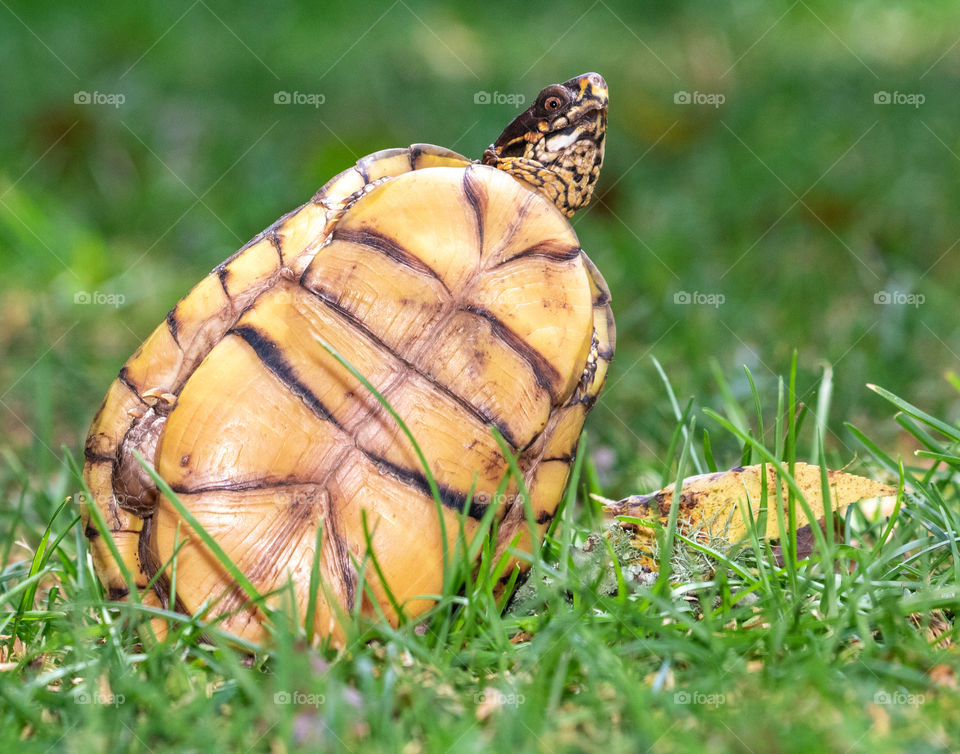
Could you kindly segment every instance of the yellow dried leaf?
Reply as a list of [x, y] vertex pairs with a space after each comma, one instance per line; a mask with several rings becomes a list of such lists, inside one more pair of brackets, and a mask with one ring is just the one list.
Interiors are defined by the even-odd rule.
[[926, 639], [932, 643], [936, 641], [936, 647], [943, 649], [947, 649], [955, 645], [949, 634], [953, 628], [952, 624], [940, 609], [935, 609], [927, 613], [914, 613], [908, 616], [908, 620], [919, 628], [923, 628]]
[[[678, 511], [678, 523], [681, 533], [694, 533], [701, 539], [719, 535], [732, 544], [745, 538], [748, 528], [741, 514], [740, 501], [748, 502], [755, 519], [761, 511], [761, 464], [685, 478], [683, 482]], [[827, 470], [831, 506], [835, 512], [842, 512], [849, 505], [862, 499], [897, 495], [897, 487], [844, 472]], [[630, 516], [667, 525], [675, 487], [671, 484], [659, 491], [645, 495], [636, 495], [605, 505], [605, 512], [611, 516]], [[795, 466], [794, 478], [805, 499], [820, 525], [824, 524], [825, 510], [822, 492], [820, 467], [798, 462]], [[780, 537], [776, 510], [778, 486], [780, 490], [784, 523], [787, 519], [788, 487], [769, 463], [766, 467], [767, 511], [765, 531], [758, 532], [759, 536], [772, 540]], [[795, 507], [798, 537], [802, 537], [804, 529], [809, 534], [811, 523], [798, 502]], [[641, 527], [637, 532], [639, 538], [652, 539], [652, 529]]]

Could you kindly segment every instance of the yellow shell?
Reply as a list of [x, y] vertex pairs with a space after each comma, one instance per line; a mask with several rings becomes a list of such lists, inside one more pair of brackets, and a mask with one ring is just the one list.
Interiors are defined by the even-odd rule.
[[[200, 281], [121, 369], [90, 429], [83, 476], [125, 562], [141, 589], [172, 557], [177, 526], [189, 541], [177, 556], [177, 608], [192, 614], [209, 598], [224, 630], [253, 641], [263, 640], [264, 614], [247, 597], [131, 456], [139, 450], [262, 595], [281, 588], [292, 579], [300, 616], [306, 614], [314, 547], [321, 527], [321, 577], [314, 631], [340, 643], [337, 609], [351, 610], [358, 593], [356, 564], [364, 559], [363, 511], [372, 534], [372, 545], [394, 596], [411, 616], [426, 610], [443, 585], [441, 527], [424, 471], [408, 439], [377, 399], [329, 353], [321, 341], [337, 350], [386, 397], [416, 438], [440, 489], [450, 545], [458, 534], [457, 516], [475, 490], [465, 519], [469, 537], [489, 504], [498, 507], [501, 549], [520, 533], [520, 546], [529, 548], [522, 508], [511, 483], [505, 500], [494, 496], [509, 467], [489, 427], [496, 426], [517, 455], [541, 531], [549, 524], [563, 493], [585, 417], [602, 387], [615, 338], [606, 285], [581, 248], [571, 226], [550, 201], [505, 173], [428, 144], [372, 154], [328, 183], [310, 202], [280, 220]], [[85, 522], [97, 571], [113, 598], [125, 597], [127, 584], [86, 511]], [[144, 601], [166, 606], [170, 580], [162, 573]], [[366, 579], [385, 615], [396, 620], [382, 583]]]

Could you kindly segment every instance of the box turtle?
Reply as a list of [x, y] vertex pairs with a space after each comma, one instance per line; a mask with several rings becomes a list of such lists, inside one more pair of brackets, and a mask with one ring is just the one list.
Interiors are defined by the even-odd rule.
[[[604, 383], [616, 339], [607, 284], [583, 251], [567, 218], [589, 201], [602, 164], [608, 95], [604, 78], [591, 72], [543, 90], [476, 162], [441, 147], [422, 144], [372, 153], [326, 183], [308, 203], [284, 216], [217, 267], [181, 300], [120, 370], [95, 418], [85, 445], [84, 480], [92, 495], [82, 509], [95, 567], [112, 600], [128, 597], [128, 584], [103, 535], [109, 534], [144, 603], [220, 620], [223, 630], [252, 641], [264, 640], [267, 617], [158, 487], [133, 454], [137, 451], [270, 606], [291, 581], [298, 615], [306, 615], [316, 542], [322, 586], [315, 598], [314, 634], [342, 644], [339, 616], [354, 609], [398, 621], [382, 579], [366, 568], [367, 592], [357, 581], [370, 544], [389, 589], [409, 617], [426, 611], [443, 586], [443, 529], [452, 553], [462, 520], [470, 538], [488, 506], [496, 506], [497, 548], [533, 548], [517, 483], [496, 494], [510, 466], [491, 428], [497, 428], [517, 460], [541, 536], [561, 501], [584, 421]], [[414, 446], [385, 407], [331, 352], [336, 351], [374, 386], [403, 420], [423, 453], [439, 493], [439, 506]], [[175, 605], [170, 605], [171, 560], [177, 545]], [[95, 506], [110, 532], [102, 531], [90, 514]]]

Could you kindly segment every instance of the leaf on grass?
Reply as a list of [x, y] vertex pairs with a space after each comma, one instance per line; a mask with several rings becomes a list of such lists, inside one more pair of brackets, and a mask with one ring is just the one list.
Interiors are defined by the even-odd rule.
[[908, 616], [908, 620], [918, 628], [922, 629], [927, 640], [930, 644], [934, 644], [941, 649], [948, 649], [955, 646], [950, 633], [953, 629], [953, 625], [941, 609], [934, 609], [928, 613], [913, 613]]
[[[756, 521], [761, 515], [761, 464], [684, 478], [679, 504], [678, 525], [680, 533], [706, 543], [718, 537], [734, 545], [747, 537], [747, 526], [740, 512], [747, 509], [738, 502], [748, 502]], [[615, 502], [605, 501], [604, 510], [610, 517], [625, 516], [650, 522], [650, 526], [627, 525], [641, 542], [652, 543], [654, 539], [653, 521], [667, 525], [675, 488], [672, 484], [659, 491], [644, 495], [634, 495]], [[897, 487], [844, 472], [827, 470], [826, 474], [831, 494], [830, 504], [834, 512], [840, 513], [852, 503], [868, 498], [896, 496]], [[817, 522], [823, 529], [825, 516], [820, 467], [798, 462], [795, 466], [794, 477], [807, 503], [817, 518]], [[771, 540], [779, 538], [778, 516], [776, 512], [778, 483], [783, 507], [783, 521], [787, 521], [788, 489], [769, 463], [766, 467], [767, 504], [765, 527], [758, 530], [758, 536]], [[810, 555], [814, 541], [811, 523], [798, 503], [795, 508], [797, 525], [798, 557]]]

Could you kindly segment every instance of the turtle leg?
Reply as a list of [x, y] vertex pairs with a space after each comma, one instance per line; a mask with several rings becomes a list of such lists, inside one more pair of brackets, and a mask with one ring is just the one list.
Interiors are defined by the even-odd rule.
[[[135, 450], [149, 463], [153, 462], [158, 441], [175, 396], [159, 389], [138, 394], [143, 405], [128, 409], [126, 414], [133, 419], [109, 464], [98, 464], [87, 454], [86, 475], [92, 489], [104, 489], [99, 476], [102, 471], [113, 475], [113, 491], [106, 503], [98, 496], [92, 504], [99, 506], [124, 565], [130, 573], [142, 604], [154, 607], [167, 607], [166, 600], [158, 590], [145, 588], [159, 567], [146, 545], [149, 541], [153, 513], [157, 504], [158, 490], [146, 471], [133, 454]], [[129, 598], [129, 587], [119, 566], [112, 558], [109, 547], [98, 530], [90, 521], [91, 511], [85, 506], [83, 513], [86, 533], [109, 600], [123, 600]], [[162, 640], [167, 633], [166, 621], [155, 619], [151, 623], [155, 636]]]
[[152, 517], [157, 505], [158, 489], [147, 471], [133, 454], [138, 453], [147, 463], [153, 464], [159, 439], [175, 397], [168, 394], [170, 398], [149, 408], [131, 425], [120, 446], [114, 477], [114, 495], [119, 506], [143, 518]]

